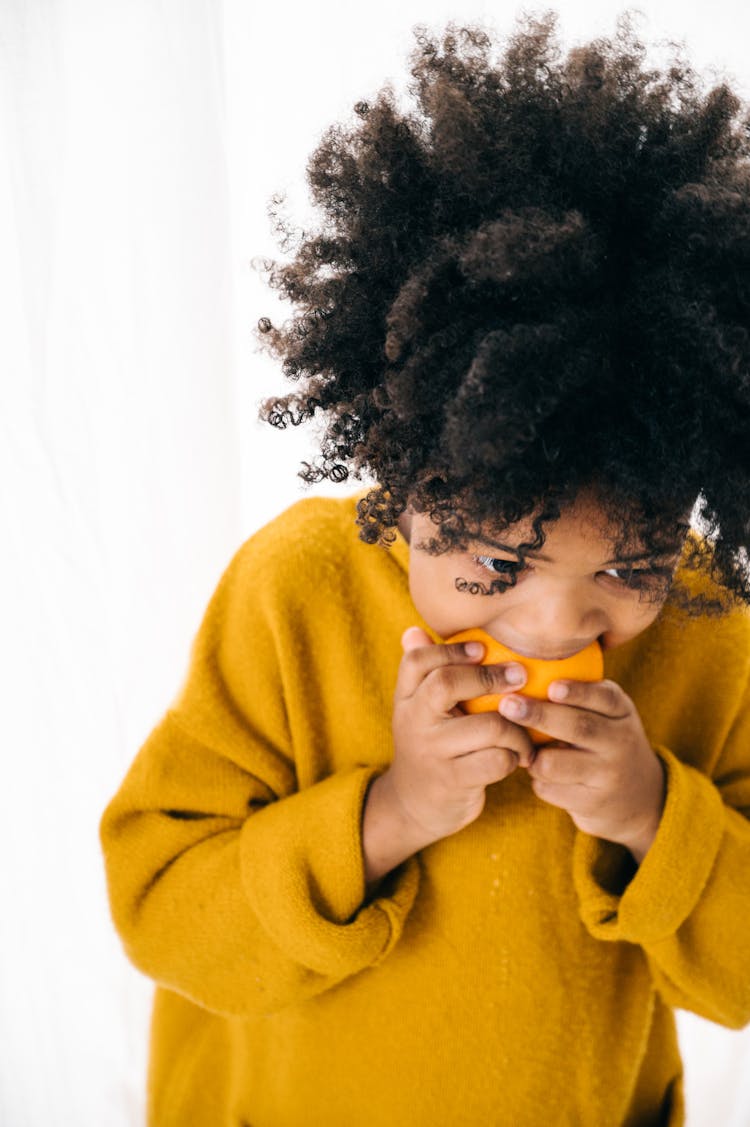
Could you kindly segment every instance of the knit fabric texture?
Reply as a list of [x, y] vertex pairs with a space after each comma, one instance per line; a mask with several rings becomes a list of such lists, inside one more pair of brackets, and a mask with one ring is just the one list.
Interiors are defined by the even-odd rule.
[[683, 1080], [672, 1007], [682, 1007], [735, 1030], [750, 1022], [750, 615], [739, 610], [719, 619], [691, 619], [667, 607], [642, 635], [605, 654], [605, 670], [633, 699], [667, 775], [666, 802], [659, 831], [639, 868], [625, 847], [580, 832], [566, 812], [537, 798], [524, 769], [487, 788], [485, 809], [474, 823], [409, 857], [367, 899], [360, 826], [368, 785], [392, 758], [391, 711], [404, 629], [419, 624], [438, 640], [414, 608], [408, 589], [409, 546], [400, 534], [391, 548], [364, 544], [357, 536], [355, 504], [362, 492], [339, 499], [309, 497], [293, 505], [242, 544], [221, 577], [198, 630], [179, 692], [138, 753], [99, 827], [113, 920], [132, 964], [156, 982], [148, 1082], [150, 1127], [540, 1127], [676, 1127], [684, 1122]]

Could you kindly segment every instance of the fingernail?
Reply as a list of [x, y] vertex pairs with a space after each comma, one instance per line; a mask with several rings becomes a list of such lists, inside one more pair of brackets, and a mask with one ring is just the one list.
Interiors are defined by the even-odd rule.
[[526, 714], [527, 708], [526, 702], [518, 698], [511, 697], [501, 699], [500, 706], [500, 710], [507, 716], [521, 718]]
[[568, 697], [569, 689], [568, 685], [561, 682], [553, 682], [548, 689], [548, 695], [551, 699], [560, 701]]
[[519, 685], [525, 681], [526, 676], [524, 668], [519, 664], [510, 664], [505, 666], [505, 673], [506, 679], [509, 684], [514, 684]]
[[466, 655], [473, 658], [476, 657], [481, 657], [484, 653], [484, 646], [482, 643], [475, 641], [471, 641], [464, 644], [464, 648]]

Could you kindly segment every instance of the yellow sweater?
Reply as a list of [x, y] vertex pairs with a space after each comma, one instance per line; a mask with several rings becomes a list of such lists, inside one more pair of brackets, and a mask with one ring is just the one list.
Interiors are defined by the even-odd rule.
[[579, 832], [567, 813], [536, 798], [523, 768], [488, 789], [485, 809], [475, 823], [421, 851], [387, 876], [370, 903], [365, 898], [360, 822], [367, 786], [392, 757], [391, 704], [405, 627], [423, 623], [408, 595], [408, 546], [401, 536], [391, 549], [363, 544], [356, 535], [354, 498], [301, 500], [245, 541], [226, 568], [196, 636], [186, 677], [176, 699], [145, 742], [101, 821], [112, 916], [132, 963], [156, 982], [148, 1085], [152, 1127], [647, 1127], [684, 1122], [682, 1073], [671, 1006], [680, 1006], [735, 1030], [750, 1022], [750, 616], [740, 611], [719, 620], [688, 620], [667, 611], [639, 637], [606, 655], [605, 671], [633, 697], [667, 773], [667, 801], [657, 837], [639, 869], [626, 849]]

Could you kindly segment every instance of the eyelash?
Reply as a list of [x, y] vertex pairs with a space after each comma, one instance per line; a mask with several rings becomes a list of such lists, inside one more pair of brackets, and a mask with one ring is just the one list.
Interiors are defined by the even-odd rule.
[[[641, 590], [658, 584], [662, 584], [671, 578], [671, 571], [667, 568], [650, 567], [637, 569], [615, 568], [609, 569], [603, 573], [626, 589]], [[474, 563], [484, 570], [488, 570], [499, 576], [519, 576], [522, 572], [530, 570], [528, 564], [487, 556], [472, 556]], [[618, 578], [608, 573], [615, 571], [627, 574], [627, 579]]]
[[[511, 576], [519, 574], [523, 569], [519, 562], [486, 556], [472, 556], [473, 562], [481, 568], [488, 570], [499, 576], [506, 575]], [[502, 565], [497, 567], [493, 565]]]

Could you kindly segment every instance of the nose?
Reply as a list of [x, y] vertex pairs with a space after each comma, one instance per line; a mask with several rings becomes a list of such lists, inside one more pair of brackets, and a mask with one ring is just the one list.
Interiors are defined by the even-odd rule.
[[[581, 650], [607, 630], [604, 612], [578, 585], [551, 582], [543, 589], [538, 589], [533, 600], [524, 601], [514, 608], [514, 615], [498, 617], [496, 636], [511, 648], [528, 656], [551, 660], [566, 657]], [[489, 632], [495, 633], [490, 625]]]

